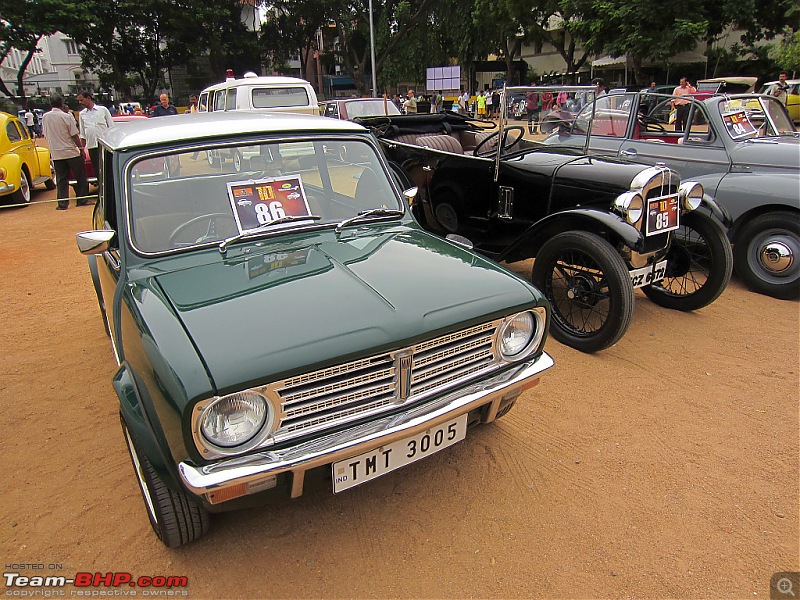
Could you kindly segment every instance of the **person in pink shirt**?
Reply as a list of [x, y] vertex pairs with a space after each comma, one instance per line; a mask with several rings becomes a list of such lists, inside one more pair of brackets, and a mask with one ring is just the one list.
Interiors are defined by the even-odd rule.
[[[674, 98], [671, 100], [672, 108], [676, 110], [675, 131], [685, 131], [690, 105], [689, 99]], [[687, 78], [683, 77], [679, 81], [679, 86], [674, 89], [672, 95], [676, 97], [687, 96], [696, 93], [696, 88], [688, 82]]]

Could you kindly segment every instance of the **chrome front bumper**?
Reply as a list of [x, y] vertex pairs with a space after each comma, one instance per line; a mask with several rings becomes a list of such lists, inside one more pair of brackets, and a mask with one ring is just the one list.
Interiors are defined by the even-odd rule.
[[[204, 466], [196, 466], [186, 462], [179, 463], [178, 468], [183, 483], [196, 495], [209, 494], [209, 500], [215, 503], [224, 500], [214, 500], [213, 496], [228, 496], [218, 492], [234, 486], [248, 486], [252, 489], [263, 489], [258, 484], [286, 472], [293, 472], [292, 497], [302, 496], [304, 475], [307, 470], [357, 455], [414, 435], [485, 405], [489, 404], [484, 421], [493, 422], [503, 400], [513, 399], [529, 387], [536, 385], [540, 374], [554, 365], [554, 360], [543, 352], [536, 360], [522, 363], [490, 378], [476, 382], [398, 414], [384, 417], [352, 428], [278, 450], [260, 452], [246, 456], [228, 459]], [[249, 492], [243, 492], [230, 495], [231, 499]]]

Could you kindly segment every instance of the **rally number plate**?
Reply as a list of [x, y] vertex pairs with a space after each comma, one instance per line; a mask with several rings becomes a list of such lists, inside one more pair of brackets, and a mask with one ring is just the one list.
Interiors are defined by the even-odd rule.
[[679, 208], [677, 196], [652, 199], [648, 201], [647, 223], [646, 236], [661, 234], [679, 228]]
[[391, 443], [371, 451], [332, 464], [333, 488], [334, 493], [338, 493], [374, 479], [401, 467], [427, 457], [464, 439], [466, 435], [467, 423], [467, 413], [455, 419], [437, 426], [411, 437]]
[[633, 288], [637, 288], [654, 283], [664, 278], [666, 272], [667, 262], [666, 260], [662, 260], [654, 266], [650, 265], [645, 267], [629, 271]]

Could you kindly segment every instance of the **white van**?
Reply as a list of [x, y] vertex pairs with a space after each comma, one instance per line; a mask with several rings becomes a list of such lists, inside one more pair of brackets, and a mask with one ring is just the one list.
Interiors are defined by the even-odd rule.
[[250, 71], [241, 79], [228, 78], [225, 82], [204, 88], [199, 97], [199, 111], [203, 112], [239, 110], [296, 113], [320, 115], [316, 94], [310, 83], [300, 78], [276, 76], [258, 76]]

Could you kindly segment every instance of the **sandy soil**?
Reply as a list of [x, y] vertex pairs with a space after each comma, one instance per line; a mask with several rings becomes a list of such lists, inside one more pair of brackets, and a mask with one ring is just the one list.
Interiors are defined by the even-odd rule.
[[[799, 305], [749, 293], [735, 278], [716, 304], [695, 313], [682, 314], [657, 307], [639, 293], [632, 327], [617, 346], [590, 357], [550, 340], [547, 347], [557, 366], [497, 424], [475, 429], [456, 447], [337, 497], [324, 490], [275, 507], [236, 512], [217, 517], [210, 535], [179, 551], [163, 548], [150, 529], [119, 428], [117, 400], [110, 383], [116, 367], [102, 326], [85, 259], [76, 249], [73, 232], [90, 227], [91, 207], [67, 211], [54, 211], [54, 203], [0, 211], [0, 255], [4, 300], [0, 318], [2, 334], [0, 448], [3, 476], [0, 509], [0, 553], [6, 569], [27, 576], [122, 571], [138, 576], [179, 575], [188, 577], [187, 595], [194, 598], [341, 597], [766, 598], [772, 573], [799, 569], [798, 478]], [[52, 198], [53, 192], [36, 191], [34, 201]], [[7, 598], [32, 589], [5, 589]], [[531, 265], [512, 266], [525, 274]]]

